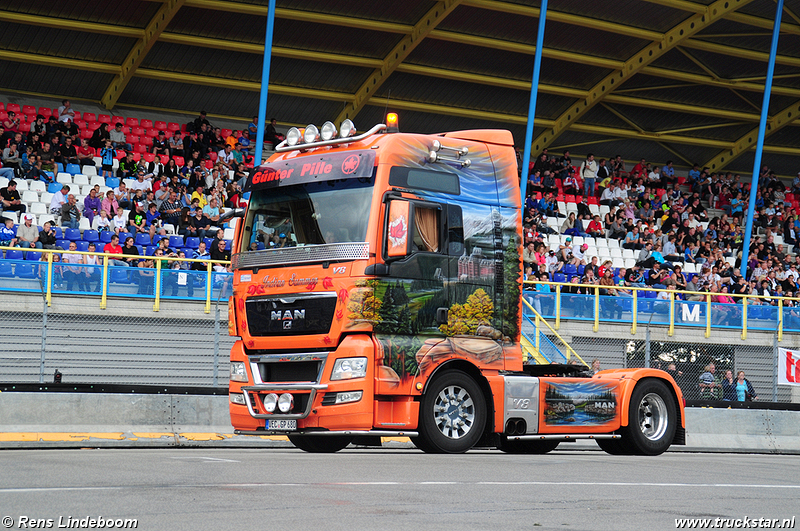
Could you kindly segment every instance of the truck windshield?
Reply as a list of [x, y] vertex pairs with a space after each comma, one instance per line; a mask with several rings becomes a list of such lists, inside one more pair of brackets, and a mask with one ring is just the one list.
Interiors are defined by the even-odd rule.
[[365, 241], [373, 184], [373, 178], [358, 178], [309, 183], [257, 191], [252, 194], [250, 201], [247, 226], [252, 228], [248, 243], [250, 250], [322, 244]]

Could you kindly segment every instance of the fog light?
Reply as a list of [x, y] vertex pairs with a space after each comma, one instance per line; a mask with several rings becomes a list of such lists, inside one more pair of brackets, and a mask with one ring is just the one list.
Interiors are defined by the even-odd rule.
[[240, 393], [230, 393], [229, 398], [231, 403], [242, 405], [246, 404], [244, 397], [244, 395]]
[[335, 404], [341, 404], [355, 402], [359, 401], [362, 397], [363, 391], [353, 391], [351, 392], [343, 392], [337, 393]]
[[335, 125], [332, 122], [328, 121], [322, 125], [320, 136], [323, 141], [327, 141], [335, 138], [337, 133]]
[[319, 139], [319, 131], [317, 127], [313, 124], [309, 124], [305, 129], [303, 136], [305, 143], [313, 143]]
[[263, 404], [265, 409], [267, 413], [273, 413], [275, 410], [279, 399], [277, 394], [271, 393], [263, 398]]
[[283, 413], [287, 413], [291, 411], [293, 407], [293, 396], [288, 393], [283, 393], [278, 400], [278, 409]]
[[345, 119], [340, 126], [340, 137], [344, 138], [352, 136], [356, 133], [356, 128], [353, 122], [349, 119]]
[[287, 131], [286, 137], [286, 141], [289, 146], [293, 146], [297, 145], [300, 140], [302, 136], [299, 129], [295, 127], [293, 127]]

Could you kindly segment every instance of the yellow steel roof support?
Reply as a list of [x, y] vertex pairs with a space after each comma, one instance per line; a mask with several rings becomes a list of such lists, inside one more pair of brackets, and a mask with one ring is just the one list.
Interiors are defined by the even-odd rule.
[[[725, 166], [755, 146], [757, 142], [758, 134], [758, 127], [755, 127], [747, 133], [734, 142], [733, 146], [729, 149], [722, 151], [703, 165], [714, 171], [724, 170]], [[800, 116], [800, 101], [795, 101], [792, 104], [778, 112], [768, 119], [765, 135], [766, 137], [789, 125]]]
[[340, 123], [345, 119], [354, 119], [368, 101], [396, 69], [408, 56], [459, 4], [462, 0], [443, 0], [436, 3], [414, 26], [409, 34], [402, 38], [400, 42], [386, 55], [380, 68], [376, 69], [360, 87], [355, 94], [351, 105], [346, 106], [333, 123]]
[[578, 101], [558, 117], [555, 125], [534, 139], [532, 148], [534, 153], [538, 153], [548, 146], [561, 134], [616, 88], [649, 65], [654, 61], [698, 32], [712, 24], [724, 15], [750, 3], [753, 0], [719, 0], [704, 8], [703, 12], [691, 16], [665, 33], [663, 39], [652, 42], [642, 50], [626, 61], [622, 69], [614, 71], [594, 86], [583, 101]]
[[185, 0], [167, 0], [160, 8], [144, 29], [144, 33], [128, 54], [121, 66], [119, 74], [114, 78], [107, 88], [100, 103], [110, 110], [114, 107], [125, 88], [130, 81], [148, 53], [179, 9], [184, 5]]

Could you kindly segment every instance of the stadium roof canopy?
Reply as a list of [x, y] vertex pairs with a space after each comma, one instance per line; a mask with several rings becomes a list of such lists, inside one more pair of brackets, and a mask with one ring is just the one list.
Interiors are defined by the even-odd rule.
[[[772, 0], [551, 0], [548, 10], [533, 148], [534, 155], [544, 148], [635, 159], [642, 157], [660, 163], [672, 158], [678, 166], [696, 163], [747, 174], [751, 173], [776, 3]], [[302, 125], [352, 117], [361, 130], [380, 122], [387, 109], [399, 112], [402, 131], [430, 132], [471, 128], [509, 128], [519, 146], [523, 145], [540, 3], [508, 0], [371, 0], [366, 2], [319, 0], [278, 0], [267, 114], [286, 124]], [[127, 0], [122, 2], [29, 0], [5, 4], [0, 11], [0, 90], [93, 100], [108, 108], [119, 106], [193, 113], [203, 108], [212, 114], [249, 120], [257, 111], [268, 0]], [[800, 1], [788, 0], [783, 13], [764, 162], [784, 176], [798, 172], [800, 97]]]

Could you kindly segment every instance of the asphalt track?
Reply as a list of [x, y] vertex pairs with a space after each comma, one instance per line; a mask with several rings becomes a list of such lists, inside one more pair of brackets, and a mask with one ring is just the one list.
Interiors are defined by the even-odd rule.
[[496, 451], [472, 451], [464, 455], [426, 455], [410, 448], [350, 449], [331, 455], [307, 454], [293, 448], [245, 449], [199, 449], [158, 449], [8, 450], [0, 452], [0, 516], [13, 518], [10, 528], [5, 518], [1, 528], [19, 529], [20, 518], [52, 520], [51, 527], [88, 517], [138, 520], [138, 529], [155, 530], [300, 529], [348, 530], [439, 529], [469, 530], [478, 529], [640, 530], [676, 529], [675, 518], [790, 518], [800, 512], [800, 484], [796, 456], [670, 453], [652, 458], [611, 456], [597, 451], [558, 451], [542, 456], [507, 455]]

